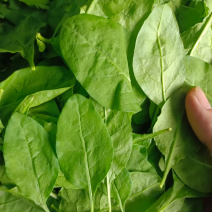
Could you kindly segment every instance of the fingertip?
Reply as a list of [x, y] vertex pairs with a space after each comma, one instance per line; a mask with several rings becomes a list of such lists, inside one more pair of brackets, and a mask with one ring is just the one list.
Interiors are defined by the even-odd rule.
[[191, 89], [188, 93], [186, 97], [185, 103], [187, 116], [191, 126], [193, 130], [201, 142], [205, 144], [212, 153], [212, 110], [210, 105], [203, 91], [198, 87], [196, 87]]

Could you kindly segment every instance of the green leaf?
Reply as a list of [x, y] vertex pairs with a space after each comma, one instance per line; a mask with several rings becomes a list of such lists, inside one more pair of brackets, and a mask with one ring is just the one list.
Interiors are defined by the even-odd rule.
[[52, 90], [62, 88], [72, 87], [75, 83], [75, 79], [71, 72], [65, 68], [57, 66], [47, 67], [38, 66], [34, 72], [29, 68], [22, 69], [15, 72], [8, 78], [4, 81], [0, 83], [0, 89], [4, 90], [0, 103], [0, 116], [2, 121], [5, 126], [9, 118], [12, 113], [24, 99], [26, 97], [31, 94], [33, 94], [39, 91]]
[[141, 108], [137, 105], [137, 101], [132, 90], [127, 61], [125, 45], [124, 34], [122, 27], [114, 22], [104, 18], [86, 14], [82, 14], [73, 17], [66, 20], [62, 27], [60, 37], [60, 45], [63, 56], [69, 67], [73, 72], [77, 79], [89, 94], [93, 98], [99, 103], [106, 108], [128, 112], [138, 112]]
[[0, 210], [5, 212], [20, 211], [27, 212], [25, 211], [36, 212], [42, 212], [44, 211], [40, 208], [36, 208], [28, 204], [22, 199], [16, 196], [15, 196], [8, 192], [4, 191], [3, 192], [0, 188]]
[[[125, 3], [120, 6], [120, 2], [118, 1], [113, 1], [114, 7], [117, 8], [125, 8], [120, 12], [112, 16], [110, 16], [107, 12], [107, 10], [111, 10], [109, 6], [110, 6], [110, 2], [109, 4], [104, 4], [104, 8], [101, 8], [102, 4], [101, 3], [100, 5], [98, 0], [96, 1], [92, 1], [92, 2], [89, 8], [86, 12], [87, 13], [101, 16], [105, 17], [106, 16], [115, 22], [118, 23], [122, 25], [124, 29], [127, 49], [128, 62], [129, 68], [132, 87], [134, 92], [136, 96], [137, 101], [139, 105], [143, 103], [146, 97], [135, 79], [134, 72], [133, 74], [132, 62], [134, 50], [135, 42], [139, 30], [143, 23], [150, 13], [152, 9], [154, 1], [152, 0], [137, 0], [125, 1]], [[128, 3], [126, 7], [125, 6], [126, 3]]]
[[[173, 167], [174, 170], [178, 176], [185, 184], [194, 189], [201, 192], [208, 193], [212, 191], [212, 160], [211, 155], [208, 150], [204, 147], [202, 147], [196, 154], [191, 157], [182, 160]], [[196, 177], [194, 179], [193, 175], [194, 176]], [[186, 168], [189, 167], [189, 169]]]
[[121, 209], [122, 212], [126, 211], [125, 210], [125, 203], [130, 194], [132, 185], [132, 181], [129, 173], [127, 169], [125, 168], [115, 179], [112, 184], [111, 190], [111, 194], [119, 205]]
[[74, 94], [67, 102], [63, 109], [58, 121], [57, 138], [57, 154], [61, 169], [67, 179], [74, 185], [84, 189], [88, 192], [90, 200], [91, 210], [93, 212], [94, 208], [93, 207], [94, 195], [99, 184], [103, 180], [110, 168], [113, 155], [112, 143], [106, 127], [101, 118], [93, 106], [91, 102], [81, 95]]
[[37, 19], [32, 16], [28, 16], [25, 20], [22, 21], [19, 25], [15, 27], [11, 27], [11, 26], [6, 29], [3, 30], [2, 34], [0, 29], [0, 41], [1, 39], [0, 47], [0, 51], [1, 53], [6, 52], [15, 53], [20, 52], [23, 58], [27, 59], [31, 67], [34, 68], [34, 43], [36, 36], [36, 32], [38, 32], [41, 28], [45, 26], [45, 23]]
[[21, 190], [22, 193], [33, 201], [47, 212], [49, 211], [46, 205], [46, 201], [50, 194], [54, 186], [57, 177], [58, 171], [58, 165], [57, 160], [50, 143], [49, 136], [45, 130], [35, 121], [31, 118], [21, 114], [14, 113], [11, 118], [9, 122], [5, 133], [4, 142], [4, 156], [6, 169], [8, 177], [12, 179]]
[[[203, 194], [190, 188], [187, 186], [173, 173], [174, 183], [173, 187], [172, 187], [165, 192], [149, 209], [145, 212], [153, 212], [158, 211], [162, 212], [167, 211], [165, 212], [172, 211], [183, 211], [178, 209], [177, 209], [177, 205], [175, 205], [176, 207], [173, 208], [172, 205], [174, 202], [180, 199], [189, 198], [193, 198], [205, 196]], [[179, 208], [181, 209], [181, 207], [178, 207]]]
[[133, 61], [133, 66], [136, 79], [144, 92], [154, 103], [161, 107], [165, 102], [170, 95], [179, 88], [180, 88], [184, 81], [185, 73], [186, 69], [185, 68], [183, 43], [180, 37], [178, 26], [172, 11], [170, 7], [166, 5], [156, 7], [147, 19], [143, 25], [137, 37]]
[[22, 2], [23, 2], [29, 6], [36, 6], [34, 7], [44, 9], [48, 10], [48, 6], [47, 5], [49, 4], [49, 0], [18, 0]]
[[[67, 88], [63, 88], [52, 90], [46, 90], [37, 92], [33, 94], [27, 96], [16, 109], [15, 111], [20, 113], [24, 113], [27, 109], [27, 112], [30, 108], [38, 106], [53, 99], [62, 94], [68, 90], [72, 88], [70, 87], [65, 87]], [[73, 83], [72, 87], [74, 86], [75, 82], [74, 80]]]
[[197, 152], [200, 146], [200, 143], [194, 133], [190, 126], [185, 113], [185, 98], [186, 94], [189, 89], [187, 87], [183, 87], [174, 93], [167, 101], [164, 105], [162, 109], [161, 114], [158, 119], [153, 129], [154, 132], [167, 128], [171, 126], [172, 130], [171, 132], [162, 134], [155, 137], [155, 142], [157, 146], [162, 153], [165, 157], [165, 170], [163, 178], [160, 186], [162, 187], [164, 184], [168, 174], [171, 168], [182, 159], [188, 157]]
[[212, 38], [211, 40], [212, 34], [212, 30], [211, 26], [212, 22], [212, 14], [209, 14], [203, 21], [202, 23], [197, 24], [193, 27], [186, 31], [181, 34], [182, 39], [184, 44], [185, 50], [186, 48], [186, 53], [191, 56], [198, 58], [206, 62], [211, 63], [212, 59], [212, 54], [211, 50], [212, 46]]

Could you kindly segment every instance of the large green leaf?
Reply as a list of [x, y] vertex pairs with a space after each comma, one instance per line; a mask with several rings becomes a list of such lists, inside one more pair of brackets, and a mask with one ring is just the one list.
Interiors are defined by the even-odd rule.
[[[24, 99], [27, 95], [33, 94], [39, 91], [44, 91], [44, 94], [48, 90], [55, 90], [55, 89], [71, 87], [75, 84], [75, 79], [71, 72], [63, 67], [56, 66], [48, 67], [42, 66], [38, 66], [34, 72], [29, 68], [22, 69], [15, 72], [8, 78], [4, 81], [0, 83], [0, 89], [4, 90], [0, 103], [0, 118], [4, 124], [6, 124], [11, 114]], [[45, 99], [49, 99], [46, 96]], [[44, 102], [46, 101], [41, 101]]]
[[14, 27], [9, 26], [5, 29], [3, 29], [3, 33], [1, 33], [1, 25], [0, 28], [0, 41], [1, 39], [0, 48], [0, 53], [4, 52], [17, 53], [17, 52], [21, 53], [22, 57], [23, 57], [28, 60], [29, 63], [32, 68], [35, 69], [34, 60], [34, 43], [36, 35], [36, 31], [37, 33], [41, 28], [45, 26], [45, 23], [44, 23], [37, 19], [32, 16], [29, 16], [21, 22], [18, 26]]
[[114, 22], [104, 18], [86, 14], [82, 14], [73, 17], [66, 20], [62, 27], [60, 37], [60, 43], [62, 54], [66, 62], [75, 75], [77, 79], [89, 94], [93, 98], [99, 103], [105, 107], [110, 109], [128, 112], [138, 112], [141, 108], [137, 105], [137, 101], [132, 90], [127, 61], [125, 45], [124, 34], [122, 27]]
[[107, 129], [99, 114], [94, 108], [91, 102], [81, 95], [74, 94], [67, 102], [63, 109], [58, 121], [57, 138], [57, 153], [61, 169], [67, 179], [74, 185], [84, 189], [88, 192], [90, 199], [91, 207], [93, 212], [93, 207], [94, 195], [99, 184], [103, 180], [110, 168], [113, 155], [112, 143]]
[[181, 35], [187, 54], [189, 54], [191, 56], [196, 57], [206, 62], [211, 63], [212, 63], [212, 54], [211, 50], [212, 46], [212, 38], [211, 40], [212, 35], [212, 31], [211, 27], [212, 21], [212, 14], [210, 13], [203, 21], [202, 23], [199, 23], [195, 25], [195, 26], [184, 32]]
[[194, 133], [190, 126], [185, 113], [185, 97], [188, 90], [188, 87], [183, 87], [174, 93], [167, 101], [163, 107], [160, 115], [153, 129], [154, 132], [160, 131], [160, 130], [171, 127], [172, 131], [171, 132], [162, 134], [155, 137], [155, 141], [157, 146], [162, 153], [165, 157], [165, 170], [162, 182], [161, 181], [161, 186], [163, 186], [170, 170], [180, 160], [190, 156], [196, 152], [197, 152], [200, 146], [200, 143]]
[[144, 23], [137, 37], [133, 61], [133, 66], [136, 79], [144, 92], [152, 101], [161, 107], [165, 102], [169, 96], [183, 84], [185, 75], [185, 71], [184, 53], [183, 44], [179, 33], [179, 29], [171, 8], [166, 5], [156, 7]]
[[[147, 211], [145, 212], [153, 212], [158, 211], [162, 212], [175, 211], [179, 212], [183, 210], [180, 210], [182, 206], [181, 204], [179, 208], [179, 202], [174, 208], [172, 204], [176, 201], [180, 199], [189, 198], [193, 198], [202, 197], [203, 195], [203, 194], [190, 188], [187, 186], [173, 173], [174, 183], [173, 187], [172, 187], [165, 192]], [[199, 212], [201, 211], [199, 210], [198, 210]]]
[[36, 204], [42, 207], [45, 211], [49, 211], [46, 205], [46, 201], [50, 194], [54, 186], [57, 177], [58, 171], [58, 163], [50, 142], [48, 133], [35, 121], [31, 118], [19, 113], [14, 113], [11, 118], [9, 122], [5, 133], [4, 142], [4, 155], [6, 170], [7, 174], [13, 181], [21, 190], [22, 194], [33, 200]]

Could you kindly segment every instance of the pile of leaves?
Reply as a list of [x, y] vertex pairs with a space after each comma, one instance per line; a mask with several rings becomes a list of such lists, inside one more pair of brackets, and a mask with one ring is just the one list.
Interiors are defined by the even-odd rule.
[[56, 212], [102, 212], [106, 211], [121, 212], [199, 212], [204, 211], [203, 198], [212, 196], [212, 159], [209, 152], [196, 137], [187, 120], [184, 103], [187, 92], [194, 86], [200, 86], [212, 104], [212, 0], [51, 0], [7, 0], [0, 2], [0, 212]]

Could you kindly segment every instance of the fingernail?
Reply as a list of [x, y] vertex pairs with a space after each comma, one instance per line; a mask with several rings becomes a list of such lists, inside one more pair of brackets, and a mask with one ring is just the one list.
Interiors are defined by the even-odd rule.
[[194, 94], [196, 97], [199, 103], [206, 109], [210, 109], [211, 107], [211, 106], [207, 98], [204, 93], [200, 87], [196, 87], [194, 90]]

